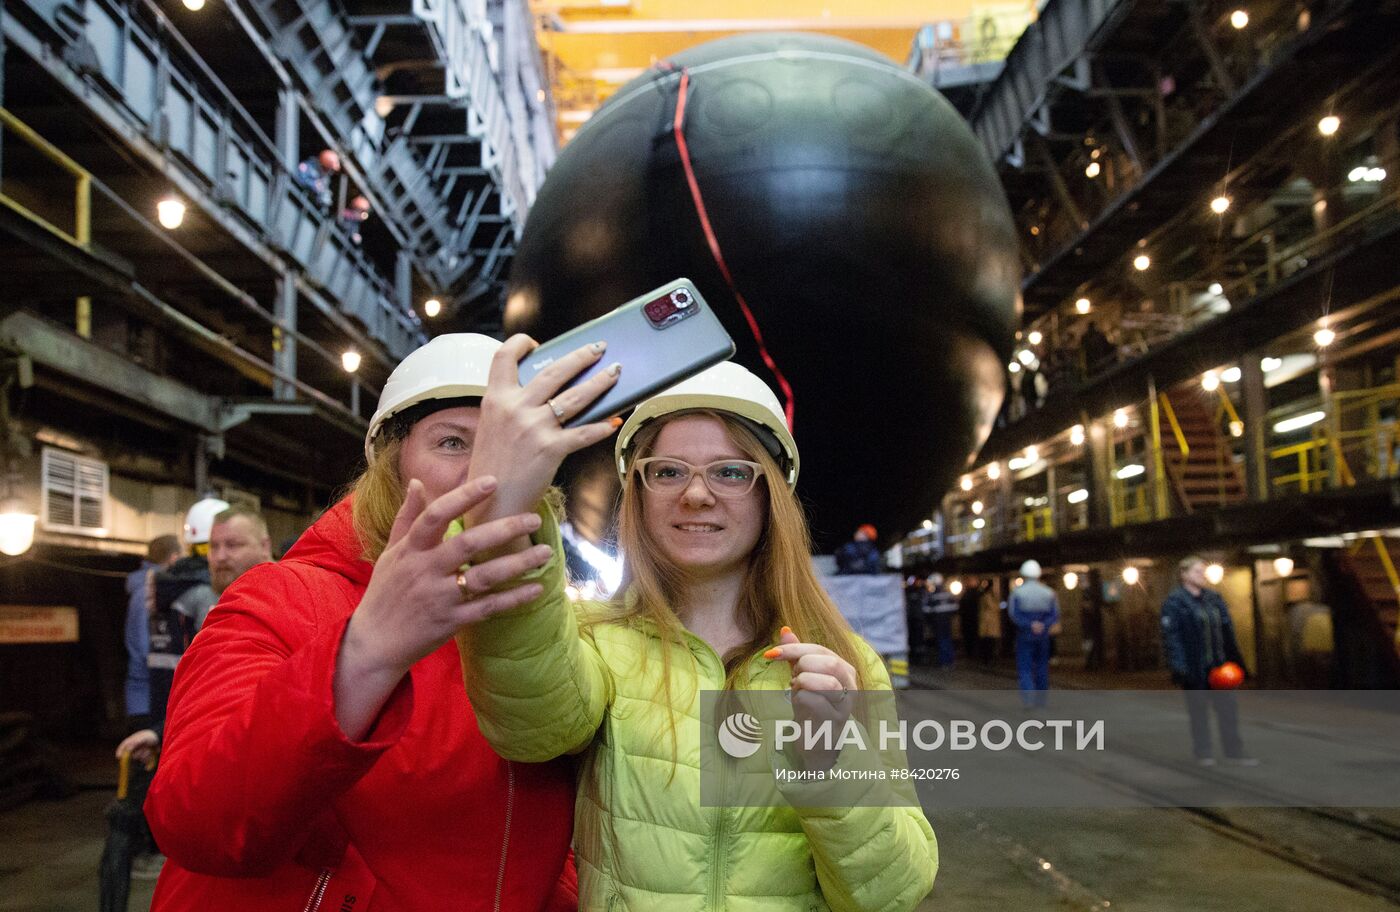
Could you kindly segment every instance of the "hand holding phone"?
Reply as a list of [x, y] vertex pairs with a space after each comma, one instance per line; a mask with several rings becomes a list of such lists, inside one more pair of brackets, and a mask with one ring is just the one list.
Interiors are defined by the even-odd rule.
[[604, 342], [607, 356], [585, 369], [554, 399], [556, 403], [574, 398], [569, 393], [615, 363], [622, 365], [617, 384], [575, 413], [571, 410], [562, 420], [565, 427], [578, 427], [629, 410], [643, 400], [733, 355], [734, 343], [694, 285], [684, 277], [657, 288], [536, 348], [520, 362], [519, 381], [524, 386], [562, 357], [584, 344]]

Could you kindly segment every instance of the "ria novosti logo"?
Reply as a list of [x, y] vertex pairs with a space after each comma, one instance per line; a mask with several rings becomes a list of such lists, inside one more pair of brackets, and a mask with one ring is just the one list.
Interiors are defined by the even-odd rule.
[[737, 712], [728, 716], [718, 728], [717, 736], [721, 748], [730, 756], [736, 759], [745, 759], [756, 753], [761, 746], [762, 726], [754, 716], [743, 712]]

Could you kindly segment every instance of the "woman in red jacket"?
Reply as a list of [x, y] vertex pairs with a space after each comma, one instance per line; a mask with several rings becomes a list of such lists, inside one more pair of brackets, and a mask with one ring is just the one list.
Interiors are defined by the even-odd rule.
[[[404, 360], [387, 381], [366, 439], [367, 468], [348, 497], [323, 514], [279, 563], [254, 567], [229, 587], [179, 665], [171, 696], [163, 757], [145, 807], [155, 839], [168, 857], [152, 902], [155, 910], [513, 910], [570, 909], [576, 905], [573, 868], [566, 859], [572, 826], [573, 772], [568, 763], [524, 764], [500, 760], [479, 733], [464, 690], [454, 630], [540, 595], [530, 576], [550, 558], [546, 547], [489, 559], [495, 548], [539, 528], [538, 515], [512, 515], [443, 542], [447, 524], [491, 495], [494, 479], [466, 480], [491, 357], [501, 344], [481, 335], [439, 336]], [[552, 420], [539, 424], [528, 457], [557, 457], [603, 440], [616, 428], [613, 421], [567, 430]], [[530, 383], [524, 398], [542, 411], [566, 381], [601, 357], [601, 346], [569, 354]], [[600, 373], [566, 395], [589, 402], [612, 384], [617, 371]]]

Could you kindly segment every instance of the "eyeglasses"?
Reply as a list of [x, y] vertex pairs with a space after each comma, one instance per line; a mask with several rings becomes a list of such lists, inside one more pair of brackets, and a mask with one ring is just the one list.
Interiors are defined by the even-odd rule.
[[711, 493], [718, 497], [737, 497], [748, 494], [763, 471], [762, 465], [744, 460], [719, 460], [698, 467], [681, 460], [665, 457], [648, 457], [637, 461], [634, 466], [645, 487], [654, 493], [674, 495], [687, 489], [694, 474], [700, 474]]

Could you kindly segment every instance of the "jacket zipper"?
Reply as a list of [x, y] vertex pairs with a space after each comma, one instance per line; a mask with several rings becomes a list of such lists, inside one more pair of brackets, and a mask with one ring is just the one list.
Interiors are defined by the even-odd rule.
[[304, 908], [304, 912], [315, 912], [319, 909], [333, 871], [327, 867], [320, 872], [315, 886]]
[[508, 785], [505, 818], [505, 825], [493, 908], [494, 912], [500, 912], [502, 905], [503, 891], [513, 812], [513, 802], [515, 790], [515, 780], [513, 764], [507, 760]]
[[715, 854], [711, 875], [709, 908], [716, 911], [721, 909], [724, 896], [723, 886], [725, 879], [726, 837], [727, 808], [723, 804], [727, 792], [726, 773], [727, 765], [721, 757], [719, 763], [719, 792], [721, 805], [717, 810], [715, 844]]

